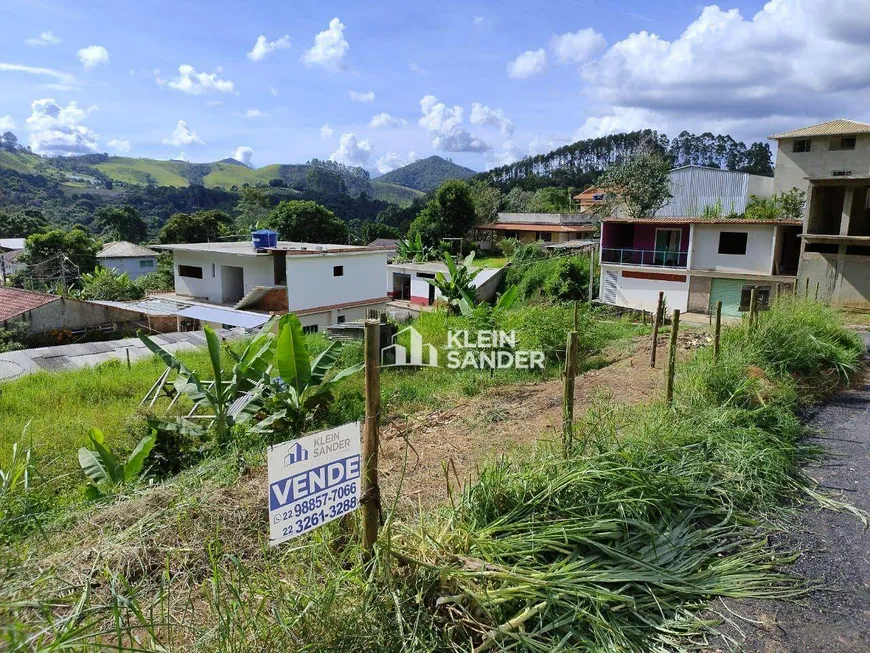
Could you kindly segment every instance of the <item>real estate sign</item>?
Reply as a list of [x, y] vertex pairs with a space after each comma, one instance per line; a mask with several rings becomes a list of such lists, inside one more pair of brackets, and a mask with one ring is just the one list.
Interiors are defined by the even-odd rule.
[[269, 447], [268, 456], [270, 544], [275, 545], [299, 536], [356, 509], [360, 503], [361, 465], [360, 422], [355, 422]]

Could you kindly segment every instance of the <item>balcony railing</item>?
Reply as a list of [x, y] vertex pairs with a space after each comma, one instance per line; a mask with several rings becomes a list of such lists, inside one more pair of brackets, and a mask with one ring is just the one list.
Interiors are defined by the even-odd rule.
[[688, 252], [680, 252], [661, 250], [649, 250], [614, 248], [601, 248], [601, 263], [608, 263], [641, 266], [646, 267], [656, 267], [687, 268]]

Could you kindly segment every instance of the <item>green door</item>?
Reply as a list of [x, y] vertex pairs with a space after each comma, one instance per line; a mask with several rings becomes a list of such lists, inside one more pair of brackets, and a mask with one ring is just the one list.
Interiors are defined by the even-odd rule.
[[736, 279], [713, 278], [711, 285], [711, 310], [714, 311], [718, 301], [722, 301], [722, 314], [726, 316], [735, 317], [740, 317], [741, 292], [743, 287], [746, 283], [746, 280]]

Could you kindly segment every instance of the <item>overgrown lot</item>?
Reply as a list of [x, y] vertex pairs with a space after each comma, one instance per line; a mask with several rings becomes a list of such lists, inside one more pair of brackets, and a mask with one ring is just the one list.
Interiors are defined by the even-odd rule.
[[[788, 519], [782, 508], [798, 501], [815, 501], [835, 510], [848, 508], [820, 491], [800, 472], [800, 462], [815, 453], [803, 445], [799, 409], [859, 374], [862, 342], [841, 327], [835, 313], [811, 302], [786, 300], [760, 316], [756, 324], [725, 329], [719, 362], [706, 347], [678, 370], [676, 403], [620, 408], [603, 399], [578, 422], [571, 452], [544, 444], [530, 452], [485, 465], [475, 481], [460, 490], [448, 473], [453, 490], [446, 506], [410, 521], [396, 515], [393, 497], [385, 497], [385, 522], [373, 568], [362, 566], [355, 518], [327, 525], [312, 536], [272, 550], [264, 543], [265, 505], [253, 471], [263, 459], [257, 444], [213, 457], [157, 488], [133, 491], [104, 504], [71, 509], [36, 533], [3, 549], [6, 564], [0, 572], [0, 633], [10, 650], [44, 650], [101, 645], [136, 650], [464, 651], [515, 650], [665, 651], [699, 644], [710, 626], [709, 600], [718, 596], [797, 597], [807, 586], [780, 570], [792, 553], [771, 550], [766, 536]], [[441, 379], [429, 370], [384, 379], [385, 398], [403, 384], [421, 384], [404, 406], [415, 407], [465, 392], [459, 377]], [[345, 419], [358, 389], [340, 393], [335, 410]], [[508, 380], [478, 372], [474, 384], [503, 383]]]

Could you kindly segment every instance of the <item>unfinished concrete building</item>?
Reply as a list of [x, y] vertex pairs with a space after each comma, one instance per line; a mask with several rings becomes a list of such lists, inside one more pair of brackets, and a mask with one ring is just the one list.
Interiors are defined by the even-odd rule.
[[870, 308], [870, 182], [870, 124], [848, 120], [835, 120], [828, 122], [772, 135], [778, 146], [774, 184], [776, 192], [785, 192], [797, 187], [807, 193], [798, 280], [798, 287], [815, 295], [817, 287], [819, 299], [837, 306]]

